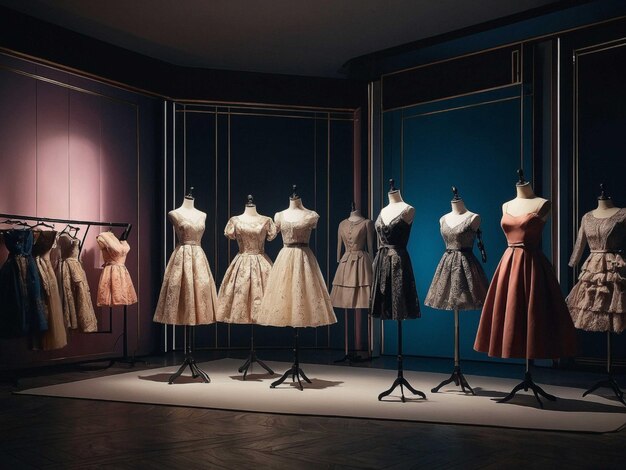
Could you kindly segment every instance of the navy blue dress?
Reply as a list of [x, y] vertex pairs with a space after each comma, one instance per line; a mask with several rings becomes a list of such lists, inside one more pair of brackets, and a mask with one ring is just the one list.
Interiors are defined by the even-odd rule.
[[19, 337], [46, 331], [48, 327], [38, 271], [35, 261], [32, 255], [33, 241], [33, 233], [29, 230], [9, 230], [3, 234], [4, 243], [9, 252], [9, 256], [0, 269], [0, 337], [7, 338]]

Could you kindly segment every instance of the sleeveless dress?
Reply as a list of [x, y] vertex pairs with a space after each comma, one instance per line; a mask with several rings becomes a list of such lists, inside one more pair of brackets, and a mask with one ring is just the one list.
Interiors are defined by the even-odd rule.
[[31, 334], [35, 335], [48, 329], [38, 270], [32, 254], [33, 242], [33, 232], [29, 230], [17, 229], [3, 232], [4, 242], [9, 254], [6, 260], [0, 269], [0, 337], [7, 338], [15, 338]]
[[355, 222], [345, 219], [339, 224], [338, 234], [346, 251], [341, 258], [332, 283], [333, 284], [330, 296], [333, 307], [351, 309], [368, 308], [372, 281], [372, 257], [366, 250], [370, 235], [373, 231], [371, 220], [365, 219]]
[[491, 282], [482, 311], [474, 349], [494, 357], [510, 358], [549, 359], [571, 356], [576, 353], [576, 333], [563, 296], [552, 266], [541, 250], [541, 234], [545, 223], [536, 213], [532, 213], [516, 216], [504, 212], [501, 222], [508, 244]]
[[433, 308], [444, 310], [476, 310], [482, 308], [489, 284], [485, 273], [479, 261], [472, 252], [476, 233], [471, 224], [473, 217], [469, 216], [463, 221], [453, 227], [449, 226], [444, 215], [440, 220], [440, 231], [446, 246], [446, 250], [437, 267], [429, 290], [425, 299], [424, 304]]
[[110, 306], [131, 305], [137, 303], [137, 295], [129, 272], [125, 264], [127, 255], [130, 250], [129, 243], [125, 240], [121, 241], [111, 232], [103, 232], [97, 236], [98, 244], [101, 249], [104, 262], [103, 269], [100, 275], [98, 287], [97, 302], [97, 306]]
[[580, 260], [587, 242], [591, 252], [583, 265], [577, 282], [566, 299], [576, 328], [591, 331], [620, 333], [626, 329], [626, 260], [626, 209], [622, 208], [612, 216], [607, 218], [596, 218], [591, 211], [583, 216], [575, 246], [569, 264], [573, 268]]
[[200, 220], [190, 220], [174, 210], [170, 212], [170, 219], [174, 226], [178, 242], [170, 258], [166, 268], [155, 314], [153, 320], [160, 323], [191, 326], [214, 323], [217, 304], [216, 287], [207, 258], [201, 246], [201, 241], [205, 228], [206, 213]]
[[375, 318], [399, 320], [419, 318], [421, 314], [413, 270], [407, 247], [412, 224], [407, 223], [402, 217], [406, 208], [386, 225], [379, 214], [374, 226], [378, 236], [378, 250], [373, 264], [374, 278], [370, 303], [370, 314]]
[[80, 241], [66, 233], [62, 233], [58, 238], [57, 245], [60, 252], [60, 259], [56, 271], [61, 294], [64, 316], [67, 326], [72, 329], [79, 329], [83, 332], [94, 332], [98, 330], [97, 321], [92, 302], [91, 293], [83, 266], [79, 259], [80, 247]]
[[259, 221], [247, 222], [235, 216], [229, 219], [224, 232], [226, 237], [237, 241], [239, 252], [232, 261], [225, 274], [218, 294], [217, 321], [229, 323], [244, 324], [256, 323], [257, 315], [267, 284], [272, 265], [270, 258], [265, 254], [264, 245], [266, 240], [271, 242], [277, 235], [277, 228], [270, 217], [259, 217]]
[[316, 226], [319, 216], [316, 212], [307, 209], [307, 213], [301, 220], [294, 222], [284, 220], [282, 211], [275, 215], [275, 222], [278, 230], [282, 232], [284, 245], [277, 257], [268, 279], [267, 286], [258, 314], [257, 323], [263, 325], [301, 327], [314, 327], [336, 323], [336, 319], [325, 282], [314, 254], [308, 245], [311, 232]]
[[57, 232], [53, 230], [47, 230], [45, 231], [36, 231], [37, 236], [32, 251], [39, 273], [44, 304], [48, 325], [48, 329], [43, 335], [41, 339], [42, 350], [53, 350], [62, 348], [67, 345], [67, 334], [59, 288], [55, 272], [50, 257], [50, 253], [56, 241]]

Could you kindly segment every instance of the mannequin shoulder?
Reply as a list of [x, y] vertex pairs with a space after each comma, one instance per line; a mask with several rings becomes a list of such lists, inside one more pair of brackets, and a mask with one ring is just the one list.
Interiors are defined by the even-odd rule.
[[540, 218], [545, 219], [546, 217], [549, 213], [551, 209], [551, 202], [548, 200], [543, 198], [537, 197], [538, 201], [537, 202], [537, 207], [536, 211], [535, 211]]
[[477, 230], [480, 226], [481, 222], [481, 218], [479, 214], [475, 213], [471, 213], [469, 217], [470, 219], [470, 224], [473, 230]]
[[405, 208], [403, 209], [401, 218], [402, 217], [406, 222], [410, 223], [412, 222], [415, 216], [415, 208], [407, 204]]

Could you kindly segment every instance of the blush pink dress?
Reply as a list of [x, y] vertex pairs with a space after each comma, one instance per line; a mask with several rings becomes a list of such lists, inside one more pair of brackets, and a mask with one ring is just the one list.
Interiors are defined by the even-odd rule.
[[129, 244], [126, 240], [121, 241], [111, 232], [104, 232], [98, 235], [97, 240], [102, 252], [104, 262], [103, 269], [100, 276], [97, 297], [97, 306], [112, 306], [131, 305], [137, 303], [137, 295], [129, 271], [125, 265], [126, 257], [130, 250]]

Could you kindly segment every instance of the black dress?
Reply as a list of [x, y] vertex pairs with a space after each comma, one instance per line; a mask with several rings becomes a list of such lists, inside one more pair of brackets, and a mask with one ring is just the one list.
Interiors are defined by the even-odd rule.
[[0, 269], [0, 337], [6, 338], [23, 336], [48, 330], [38, 270], [32, 254], [33, 242], [33, 233], [29, 230], [9, 230], [3, 234], [5, 245], [9, 252], [9, 256]]
[[374, 276], [370, 304], [370, 314], [376, 318], [398, 320], [411, 319], [420, 317], [420, 311], [414, 276], [409, 255], [406, 249], [408, 242], [412, 225], [402, 219], [403, 211], [386, 225], [379, 214], [375, 224], [375, 228], [378, 235], [379, 249], [373, 263]]

